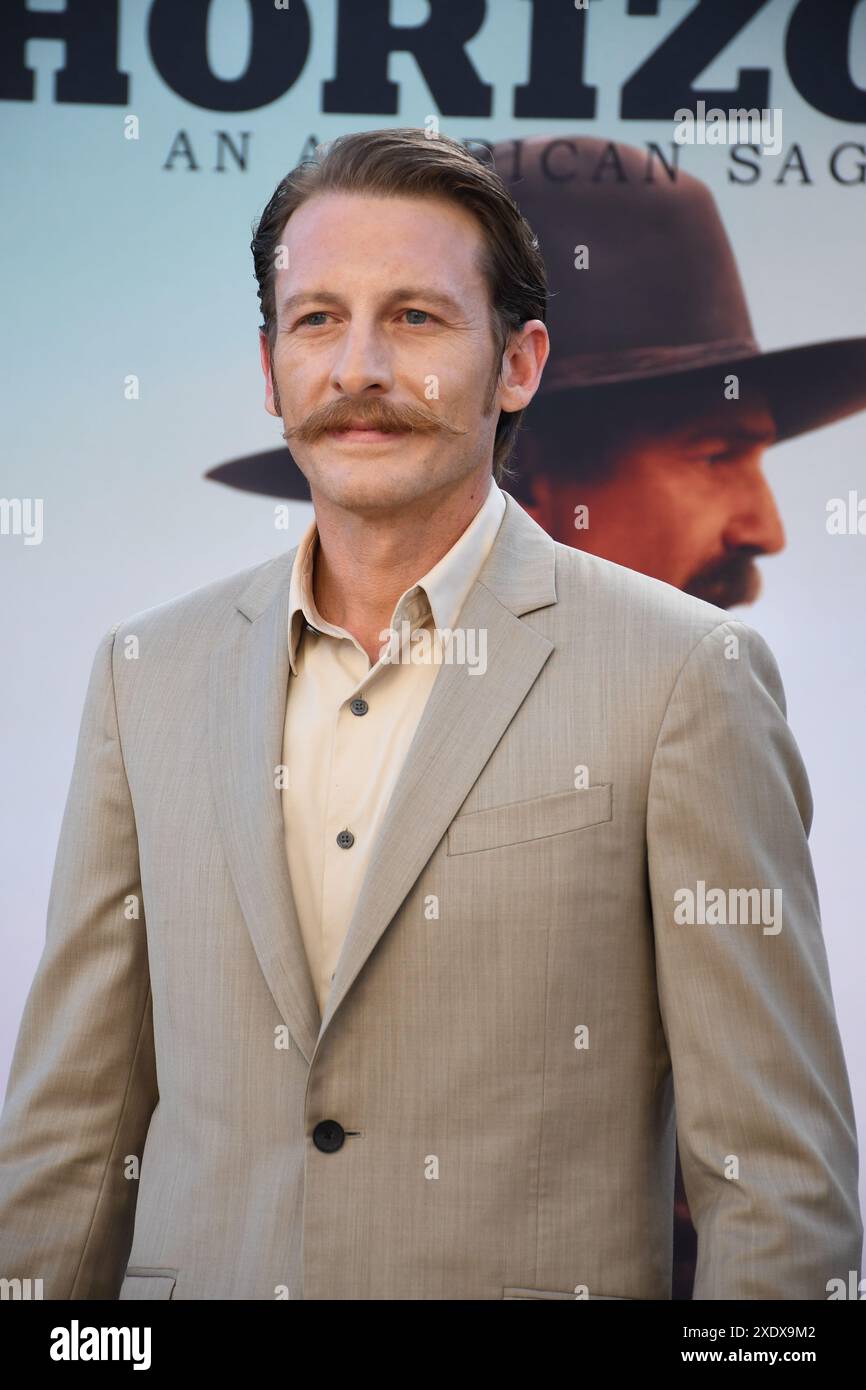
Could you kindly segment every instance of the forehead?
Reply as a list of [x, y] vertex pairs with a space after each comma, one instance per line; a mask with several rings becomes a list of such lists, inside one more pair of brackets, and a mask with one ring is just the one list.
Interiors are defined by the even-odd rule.
[[438, 284], [467, 300], [487, 295], [481, 265], [485, 235], [475, 217], [455, 202], [438, 196], [383, 196], [357, 193], [325, 192], [313, 195], [289, 217], [280, 240], [287, 249], [286, 265], [276, 273], [277, 301], [288, 292], [311, 288], [338, 290], [342, 293], [387, 289], [398, 284]]

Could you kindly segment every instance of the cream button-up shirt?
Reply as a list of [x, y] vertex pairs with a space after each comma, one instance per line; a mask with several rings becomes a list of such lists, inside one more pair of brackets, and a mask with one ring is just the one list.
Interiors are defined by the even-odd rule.
[[428, 651], [436, 651], [431, 629], [455, 629], [461, 609], [494, 542], [506, 507], [504, 493], [492, 478], [487, 497], [470, 524], [437, 564], [399, 597], [389, 626], [395, 634], [386, 655], [374, 664], [352, 634], [324, 620], [315, 606], [312, 580], [318, 533], [314, 518], [299, 544], [290, 579], [288, 638], [290, 669], [282, 758], [285, 770], [281, 798], [286, 851], [300, 927], [321, 1014], [324, 1008], [373, 843], [438, 671], [439, 660], [412, 660], [411, 636], [421, 626], [430, 630]]

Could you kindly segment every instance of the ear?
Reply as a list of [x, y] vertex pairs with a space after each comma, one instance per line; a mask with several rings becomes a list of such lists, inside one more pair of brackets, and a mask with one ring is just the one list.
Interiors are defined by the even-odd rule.
[[550, 350], [550, 343], [547, 328], [541, 320], [526, 320], [521, 328], [513, 332], [503, 354], [498, 390], [498, 401], [500, 409], [510, 412], [526, 409], [537, 391]]
[[259, 330], [260, 353], [261, 364], [265, 380], [265, 410], [277, 418], [281, 418], [281, 411], [278, 390], [273, 379], [270, 350], [267, 336], [264, 331]]

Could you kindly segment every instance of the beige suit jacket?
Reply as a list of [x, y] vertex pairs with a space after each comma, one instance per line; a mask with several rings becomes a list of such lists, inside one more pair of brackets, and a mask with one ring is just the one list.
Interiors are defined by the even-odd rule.
[[[462, 611], [460, 626], [487, 630], [486, 674], [442, 664], [373, 850], [324, 1015], [320, 1020], [293, 902], [277, 785], [288, 682], [287, 611], [292, 552], [126, 620], [104, 637], [95, 656], [51, 890], [45, 950], [25, 1008], [0, 1129], [0, 1278], [41, 1279], [47, 1299], [669, 1299], [675, 1128], [699, 1247], [695, 1297], [826, 1299], [828, 1281], [860, 1268], [856, 1140], [849, 1085], [836, 1022], [807, 839], [813, 807], [774, 658], [760, 635], [722, 611], [662, 583], [553, 541], [509, 495], [500, 532]], [[781, 930], [756, 922], [680, 921], [684, 891], [700, 919], [708, 894], [740, 889], [782, 895]]]

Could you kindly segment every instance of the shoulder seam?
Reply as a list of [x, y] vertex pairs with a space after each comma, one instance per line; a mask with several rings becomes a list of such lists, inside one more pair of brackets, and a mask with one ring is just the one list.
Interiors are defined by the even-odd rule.
[[660, 719], [659, 724], [650, 759], [650, 780], [652, 776], [652, 771], [661, 733], [665, 723], [670, 705], [676, 692], [682, 676], [696, 651], [710, 638], [714, 636], [723, 628], [728, 627], [731, 620], [722, 620], [696, 641], [685, 657], [672, 684], [670, 692]]

